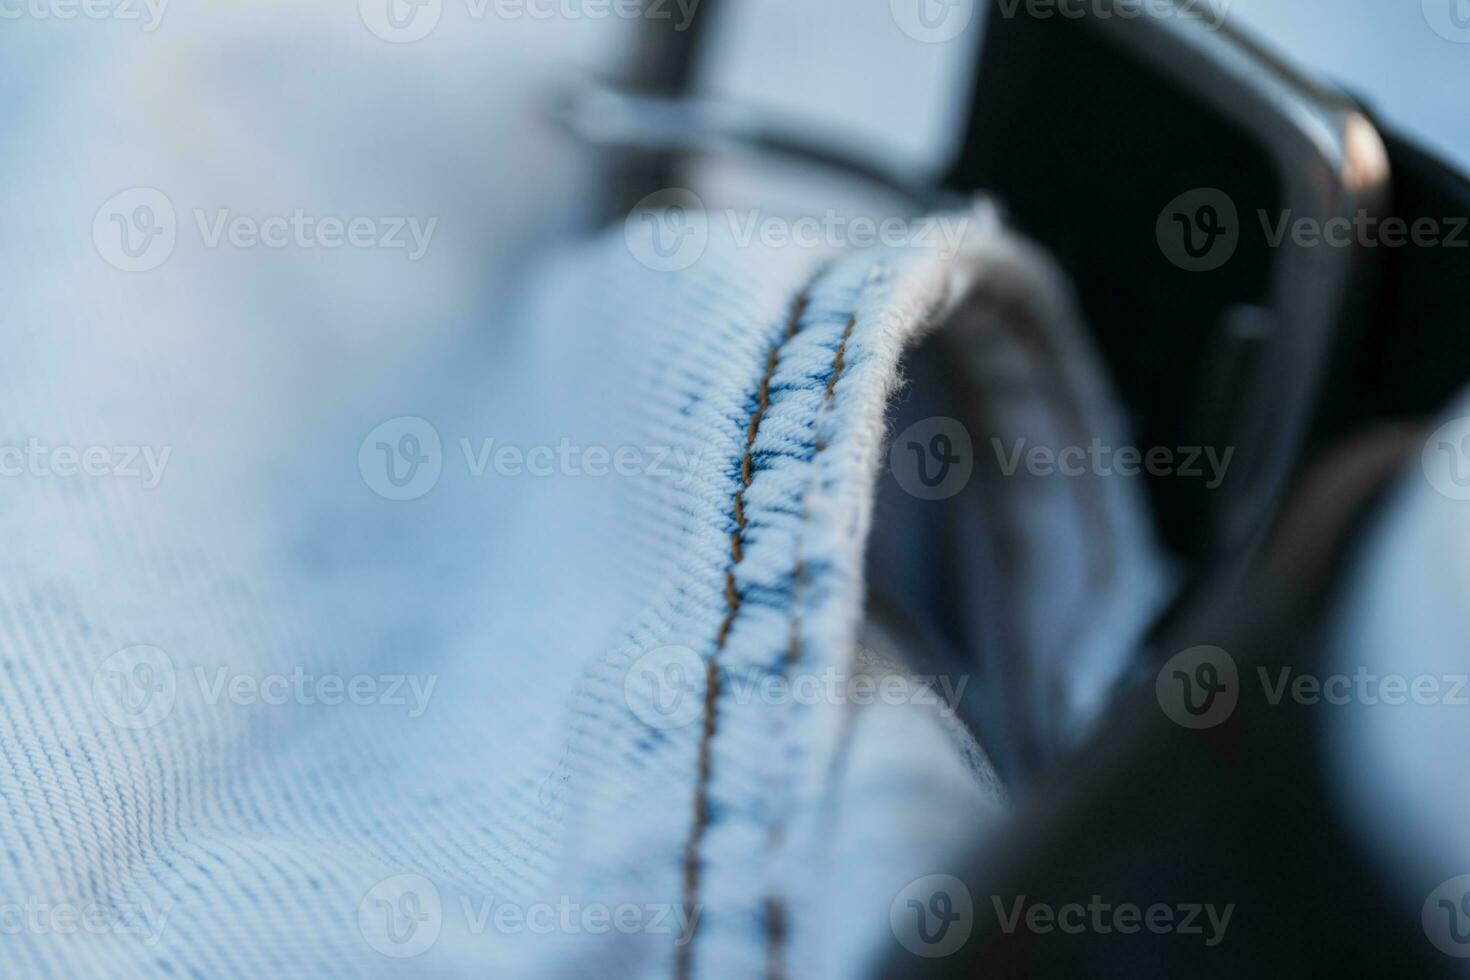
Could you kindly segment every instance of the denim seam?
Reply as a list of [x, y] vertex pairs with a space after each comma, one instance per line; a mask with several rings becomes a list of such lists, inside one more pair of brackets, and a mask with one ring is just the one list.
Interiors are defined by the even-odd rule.
[[[731, 557], [725, 573], [724, 592], [727, 608], [716, 635], [714, 649], [706, 664], [706, 686], [702, 712], [702, 728], [698, 754], [693, 820], [684, 855], [683, 903], [690, 915], [698, 905], [700, 882], [700, 846], [709, 821], [708, 792], [712, 767], [712, 745], [717, 729], [717, 704], [721, 689], [719, 674], [719, 654], [725, 647], [742, 599], [735, 580], [735, 568], [743, 558], [743, 537], [746, 527], [744, 496], [754, 477], [754, 445], [761, 422], [770, 403], [770, 390], [783, 348], [798, 334], [814, 288], [826, 271], [824, 265], [795, 298], [783, 335], [771, 346], [746, 432], [746, 441], [740, 466], [740, 482], [732, 500], [732, 516], [735, 527], [731, 534]], [[677, 949], [674, 974], [677, 980], [690, 978], [696, 933]]]
[[[784, 947], [789, 928], [789, 914], [785, 902], [775, 893], [765, 899], [764, 907], [767, 947], [767, 980], [782, 980], [786, 975], [784, 964]], [[792, 668], [801, 660], [801, 610], [802, 596], [808, 581], [808, 571], [802, 559], [798, 539], [793, 570], [792, 619], [788, 646], [780, 665], [780, 675], [783, 680], [788, 679]], [[848, 319], [836, 349], [817, 417], [831, 407], [836, 387], [844, 371], [847, 346], [856, 325], [857, 315], [855, 311]], [[784, 832], [786, 822], [779, 814], [771, 831], [771, 846], [778, 844]], [[819, 436], [814, 443], [813, 463], [827, 445]], [[810, 520], [810, 511], [803, 499], [803, 522]]]

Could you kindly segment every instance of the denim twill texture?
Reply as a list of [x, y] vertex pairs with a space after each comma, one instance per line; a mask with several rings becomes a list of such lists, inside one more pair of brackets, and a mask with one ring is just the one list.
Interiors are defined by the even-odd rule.
[[[738, 245], [714, 227], [705, 256], [677, 276], [644, 269], [615, 234], [546, 260], [506, 339], [446, 352], [388, 395], [359, 393], [330, 420], [271, 433], [241, 433], [237, 458], [213, 459], [173, 404], [142, 414], [131, 432], [177, 445], [174, 475], [151, 493], [118, 483], [25, 483], [0, 515], [9, 540], [0, 583], [0, 904], [97, 906], [142, 925], [72, 933], [22, 927], [3, 936], [7, 972], [20, 976], [684, 976], [851, 975], [887, 945], [890, 904], [909, 881], [937, 871], [998, 810], [1001, 796], [984, 755], [934, 707], [743, 697], [754, 681], [849, 671], [861, 641], [864, 545], [903, 348], [961, 301], [986, 252], [1013, 248], [994, 216], [980, 207], [959, 255], [916, 248], [823, 252]], [[205, 695], [219, 668], [232, 675], [403, 676], [434, 687], [418, 713], [391, 704], [249, 703]], [[384, 500], [353, 466], [360, 441], [388, 416], [421, 418], [439, 437], [442, 476], [422, 499]], [[140, 645], [164, 651], [175, 689], [169, 711], [142, 728], [114, 723], [93, 684], [117, 652]], [[474, 466], [482, 435], [503, 445], [634, 447], [665, 462], [623, 475], [501, 473]], [[64, 359], [33, 335], [29, 388], [41, 392]], [[612, 924], [623, 908], [638, 910], [630, 929]], [[566, 906], [608, 914], [562, 918]]]

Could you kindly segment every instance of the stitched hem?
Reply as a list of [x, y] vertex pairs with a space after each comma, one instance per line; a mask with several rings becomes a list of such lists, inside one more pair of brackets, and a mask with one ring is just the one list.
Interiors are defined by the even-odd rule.
[[[687, 916], [699, 905], [700, 876], [700, 849], [709, 821], [708, 792], [712, 768], [712, 744], [717, 731], [717, 703], [720, 695], [719, 654], [724, 650], [730, 632], [741, 605], [741, 595], [735, 582], [735, 568], [743, 558], [743, 539], [746, 528], [744, 497], [754, 477], [754, 446], [761, 422], [769, 406], [771, 385], [784, 346], [798, 334], [815, 286], [825, 271], [825, 267], [804, 287], [795, 300], [783, 335], [772, 345], [758, 389], [756, 403], [747, 427], [746, 442], [740, 466], [740, 483], [732, 500], [732, 513], [735, 529], [731, 534], [731, 558], [725, 574], [724, 588], [727, 610], [716, 634], [714, 651], [706, 663], [706, 688], [702, 711], [702, 731], [698, 754], [697, 774], [691, 830], [685, 846], [683, 876], [683, 903]], [[697, 929], [676, 952], [674, 980], [689, 980]]]
[[[789, 929], [789, 914], [784, 900], [778, 895], [769, 895], [764, 903], [767, 949], [767, 980], [782, 980], [786, 977], [785, 952], [786, 940]], [[800, 539], [796, 548], [797, 558], [793, 568], [793, 609], [789, 643], [781, 665], [781, 678], [786, 680], [801, 657], [801, 596], [807, 584], [807, 569], [800, 556]], [[857, 316], [854, 312], [848, 319], [835, 352], [831, 370], [817, 414], [819, 419], [832, 403], [836, 387], [845, 369], [847, 346], [856, 325]], [[771, 830], [770, 849], [778, 846], [784, 834], [785, 820], [779, 817]], [[814, 444], [815, 453], [821, 453], [827, 446], [819, 437]], [[802, 503], [804, 523], [810, 516], [804, 493]]]

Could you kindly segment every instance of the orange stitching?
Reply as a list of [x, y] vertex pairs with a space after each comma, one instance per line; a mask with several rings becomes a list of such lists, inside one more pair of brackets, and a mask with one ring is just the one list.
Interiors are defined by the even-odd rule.
[[[795, 299], [783, 336], [771, 347], [757, 394], [757, 405], [749, 421], [740, 469], [741, 483], [734, 496], [732, 511], [737, 530], [731, 534], [731, 563], [725, 574], [724, 588], [727, 610], [716, 634], [715, 650], [706, 666], [706, 692], [703, 705], [703, 726], [699, 748], [693, 824], [685, 848], [683, 874], [683, 902], [690, 915], [697, 904], [700, 882], [699, 850], [709, 819], [708, 789], [711, 773], [712, 744], [717, 728], [717, 704], [720, 692], [717, 656], [723, 649], [741, 604], [741, 597], [735, 583], [734, 568], [742, 559], [745, 527], [744, 494], [753, 480], [753, 447], [760, 424], [769, 406], [771, 385], [779, 360], [781, 350], [798, 332], [819, 273]], [[692, 963], [693, 939], [693, 935], [676, 951], [675, 972], [676, 980], [689, 980]]]
[[856, 319], [855, 313], [847, 323], [835, 354], [832, 373], [826, 386], [823, 407], [832, 399], [836, 385], [844, 372], [846, 351], [847, 345], [855, 327]]
[[[783, 900], [775, 895], [767, 897], [765, 904], [765, 916], [767, 943], [767, 980], [782, 980], [786, 976], [784, 955], [789, 929], [787, 909]], [[846, 348], [855, 327], [856, 313], [848, 319], [834, 357], [832, 372], [827, 383], [822, 404], [818, 411], [818, 418], [832, 400], [836, 385], [844, 372]], [[793, 603], [793, 619], [787, 649], [782, 665], [782, 677], [786, 676], [799, 660], [801, 651], [800, 632], [801, 621], [799, 608]], [[799, 555], [793, 571], [793, 581], [799, 584], [805, 579], [806, 569]], [[770, 846], [777, 846], [784, 835], [784, 828], [780, 823], [771, 831]], [[818, 440], [814, 446], [817, 453], [824, 449], [826, 444]]]

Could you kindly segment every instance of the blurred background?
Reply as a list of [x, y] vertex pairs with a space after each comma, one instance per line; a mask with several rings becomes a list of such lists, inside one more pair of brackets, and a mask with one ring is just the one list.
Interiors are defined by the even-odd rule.
[[[540, 118], [547, 91], [584, 72], [619, 76], [635, 61], [641, 23], [589, 1], [430, 0], [337, 0], [309, 4], [264, 0], [5, 0], [0, 3], [0, 77], [9, 96], [1, 109], [7, 341], [0, 382], [16, 401], [5, 422], [18, 433], [40, 431], [37, 409], [71, 405], [77, 424], [154, 427], [157, 438], [216, 464], [192, 469], [215, 486], [270, 494], [260, 475], [317, 463], [320, 448], [349, 451], [374, 419], [399, 415], [419, 390], [443, 392], [437, 371], [491, 370], [508, 289], [541, 248], [607, 218], [598, 203], [605, 163]], [[909, 170], [936, 173], [954, 152], [975, 43], [922, 44], [898, 29], [888, 2], [741, 0], [722, 5], [697, 77], [702, 89], [813, 120]], [[1216, 5], [1295, 61], [1357, 92], [1410, 135], [1470, 167], [1468, 43], [1443, 25], [1459, 0], [1216, 0]], [[413, 217], [429, 235], [423, 247], [236, 247], [210, 243], [207, 232], [240, 215], [258, 222], [299, 210], [311, 218]], [[100, 256], [93, 226], [105, 201], [140, 188], [164, 194], [178, 216], [177, 242], [156, 268], [128, 273]], [[664, 4], [675, 25], [698, 4]], [[413, 27], [398, 31], [387, 18], [395, 11]]]
[[[150, 337], [175, 316], [189, 320], [193, 338], [217, 332], [252, 303], [270, 305], [274, 316], [302, 316], [296, 342], [353, 352], [336, 367], [348, 381], [364, 360], [421, 354], [448, 331], [486, 328], [485, 314], [528, 251], [573, 229], [600, 175], [599, 161], [538, 120], [539, 96], [580, 70], [618, 75], [635, 57], [640, 21], [596, 11], [596, 1], [433, 0], [433, 28], [384, 39], [388, 0], [335, 0], [307, 5], [260, 0], [110, 0], [84, 16], [64, 0], [5, 0], [0, 72], [11, 95], [3, 109], [6, 234], [22, 312], [31, 317], [73, 312], [86, 319], [104, 295], [114, 318], [167, 292], [170, 302], [150, 311]], [[953, 153], [974, 44], [921, 44], [897, 29], [887, 2], [741, 0], [722, 4], [697, 83], [709, 91], [796, 114], [870, 145], [874, 153], [920, 170], [935, 170]], [[1292, 0], [1215, 0], [1215, 6], [1296, 62], [1360, 95], [1406, 132], [1463, 165], [1470, 165], [1467, 71], [1470, 47], [1435, 33], [1431, 8], [1465, 0]], [[430, 250], [411, 265], [353, 248], [314, 254], [256, 249], [241, 261], [202, 260], [187, 233], [159, 276], [135, 281], [96, 261], [86, 232], [99, 205], [115, 192], [137, 186], [157, 187], [180, 209], [253, 213], [304, 206], [332, 214], [399, 211], [440, 218]], [[202, 279], [212, 281], [209, 315], [179, 308]], [[667, 11], [676, 24], [699, 4], [669, 0]]]

